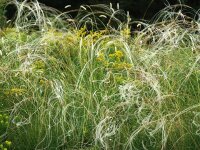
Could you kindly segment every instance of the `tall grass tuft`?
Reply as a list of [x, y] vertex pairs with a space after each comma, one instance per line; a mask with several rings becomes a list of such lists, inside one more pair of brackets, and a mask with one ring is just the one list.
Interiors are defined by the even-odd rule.
[[[123, 10], [115, 9], [110, 6], [103, 5], [81, 6], [76, 17], [72, 18], [69, 11], [62, 13], [52, 8], [43, 5], [37, 2], [23, 2], [13, 1], [18, 10], [13, 28], [4, 28], [0, 33], [0, 114], [8, 114], [6, 126], [2, 126], [0, 117], [0, 146], [7, 147], [11, 149], [85, 149], [89, 150], [106, 149], [124, 150], [147, 149], [181, 149], [196, 149], [200, 147], [199, 141], [200, 117], [200, 64], [200, 23], [199, 12], [184, 5], [169, 6], [162, 10], [150, 22], [132, 21], [128, 13], [126, 14]], [[131, 25], [137, 23], [137, 30], [131, 31]]]

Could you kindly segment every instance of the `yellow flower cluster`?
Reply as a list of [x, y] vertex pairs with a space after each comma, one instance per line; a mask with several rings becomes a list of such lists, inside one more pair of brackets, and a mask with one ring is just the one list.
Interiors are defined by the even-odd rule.
[[122, 29], [120, 33], [123, 37], [128, 38], [131, 36], [131, 32], [130, 28], [126, 27], [127, 28]]
[[132, 65], [128, 63], [124, 62], [120, 63], [113, 63], [113, 68], [116, 69], [120, 69], [118, 70], [124, 69], [128, 69], [132, 67]]
[[111, 58], [116, 58], [119, 62], [121, 58], [123, 58], [124, 55], [122, 51], [118, 50], [116, 50], [115, 53], [111, 54], [109, 54], [110, 59]]
[[105, 57], [103, 53], [99, 53], [96, 59], [97, 61], [102, 62], [105, 60]]
[[90, 41], [92, 41], [94, 43], [100, 38], [104, 35], [105, 35], [109, 32], [106, 30], [100, 30], [98, 31], [90, 31], [90, 32], [87, 37], [86, 39], [88, 39], [89, 37]]
[[36, 69], [44, 69], [45, 68], [45, 64], [42, 60], [38, 60], [33, 63], [33, 68]]
[[113, 53], [108, 54], [108, 57], [106, 57], [106, 55], [104, 53], [100, 52], [96, 58], [97, 61], [100, 62], [106, 67], [118, 70], [127, 69], [131, 68], [132, 66], [132, 64], [128, 63], [122, 58], [124, 58], [124, 54], [121, 50], [117, 50]]
[[26, 90], [25, 89], [17, 88], [13, 88], [9, 90], [7, 90], [3, 93], [6, 95], [14, 95], [12, 94], [18, 95], [22, 95]]
[[76, 35], [77, 33], [77, 37], [84, 37], [86, 34], [87, 33], [86, 26], [83, 27], [78, 30], [77, 29]]

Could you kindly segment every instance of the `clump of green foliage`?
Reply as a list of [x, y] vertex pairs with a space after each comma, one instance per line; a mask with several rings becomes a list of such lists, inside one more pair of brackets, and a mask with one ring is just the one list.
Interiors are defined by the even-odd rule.
[[5, 15], [5, 8], [8, 3], [10, 0], [1, 0], [0, 3], [0, 28], [5, 26], [6, 22], [6, 19], [4, 15]]
[[4, 138], [6, 131], [9, 126], [9, 116], [6, 114], [0, 114], [0, 135], [2, 136], [1, 138], [3, 139], [0, 139], [0, 150], [6, 150], [11, 148], [12, 142], [8, 140], [5, 139], [7, 138]]
[[[62, 13], [35, 2], [16, 2], [18, 13], [13, 28], [5, 28], [0, 33], [0, 113], [9, 115], [7, 120], [9, 125], [2, 127], [1, 133], [2, 141], [0, 147], [19, 149], [89, 149], [93, 150], [104, 149], [128, 149], [174, 149], [179, 150], [199, 148], [200, 110], [200, 72], [199, 68], [200, 54], [200, 33], [200, 22], [185, 15], [183, 10], [191, 10], [186, 6], [169, 6], [162, 11], [150, 22], [137, 22], [131, 21], [130, 17], [121, 10], [116, 10], [111, 7], [103, 5], [93, 6], [81, 6], [77, 17], [71, 18], [67, 13]], [[130, 26], [135, 23], [140, 29], [131, 34]]]

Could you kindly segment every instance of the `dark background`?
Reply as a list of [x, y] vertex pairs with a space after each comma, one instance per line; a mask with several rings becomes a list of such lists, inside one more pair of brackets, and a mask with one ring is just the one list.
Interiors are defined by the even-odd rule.
[[85, 4], [97, 4], [102, 3], [106, 4], [113, 3], [113, 7], [115, 7], [118, 2], [119, 4], [121, 9], [126, 10], [124, 11], [129, 11], [132, 17], [135, 18], [140, 19], [144, 17], [144, 19], [149, 19], [156, 13], [167, 5], [170, 4], [172, 5], [177, 4], [181, 2], [182, 3], [190, 6], [194, 8], [195, 9], [199, 9], [200, 7], [200, 0], [39, 0], [40, 2], [52, 7], [54, 7], [60, 10], [63, 10], [64, 6], [69, 5], [71, 5], [73, 10], [79, 7], [80, 5]]
[[[185, 4], [197, 10], [200, 8], [200, 0], [37, 0], [41, 3], [45, 4], [45, 5], [53, 7], [61, 11], [62, 11], [66, 10], [63, 8], [67, 5], [71, 5], [71, 8], [68, 9], [78, 9], [80, 5], [84, 5], [99, 4], [106, 4], [113, 3], [113, 7], [115, 8], [118, 2], [121, 10], [122, 9], [126, 11], [129, 11], [132, 18], [135, 19], [150, 19], [160, 10], [170, 4], [170, 5], [179, 4], [180, 2], [183, 4]], [[7, 10], [6, 13], [7, 18], [10, 19], [12, 18], [14, 13], [15, 13], [15, 8], [11, 6], [9, 6], [5, 9]]]

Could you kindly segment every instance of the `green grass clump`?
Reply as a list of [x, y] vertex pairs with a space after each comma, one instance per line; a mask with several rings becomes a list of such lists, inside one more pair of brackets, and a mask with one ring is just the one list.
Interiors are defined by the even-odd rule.
[[[108, 149], [128, 149], [172, 149], [176, 150], [193, 149], [199, 149], [200, 123], [200, 67], [199, 63], [200, 57], [200, 24], [199, 19], [194, 19], [186, 16], [184, 10], [193, 11], [186, 6], [170, 6], [161, 11], [150, 23], [131, 21], [129, 15], [120, 10], [103, 5], [93, 6], [81, 6], [76, 18], [70, 18], [69, 12], [63, 13], [35, 2], [20, 2], [15, 1], [18, 11], [17, 17], [13, 27], [2, 29], [0, 33], [0, 114], [6, 114], [6, 127], [0, 124], [1, 142], [0, 149], [42, 149], [85, 149], [89, 150]], [[130, 26], [136, 23], [140, 29], [131, 34]]]

